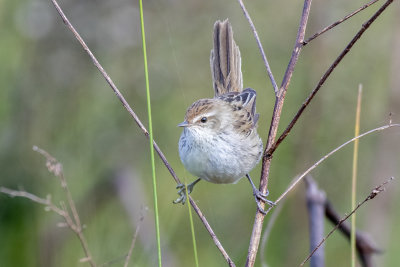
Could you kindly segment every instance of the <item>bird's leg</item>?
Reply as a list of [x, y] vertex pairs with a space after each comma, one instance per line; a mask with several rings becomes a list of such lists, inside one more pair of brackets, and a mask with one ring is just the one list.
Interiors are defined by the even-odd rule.
[[[187, 186], [185, 184], [181, 184], [183, 183], [177, 185], [176, 189], [180, 189], [178, 191], [178, 195], [181, 196], [174, 201], [172, 202], [175, 204], [180, 203], [185, 204], [187, 197], [193, 190], [194, 185], [200, 181], [201, 180], [199, 177], [198, 179], [191, 183]], [[187, 190], [187, 195], [186, 192], [186, 187], [188, 191]]]
[[246, 176], [248, 179], [251, 185], [253, 190], [253, 194], [255, 198], [257, 205], [258, 209], [261, 213], [266, 214], [265, 210], [261, 207], [260, 200], [266, 203], [271, 207], [277, 205], [272, 201], [268, 200], [267, 197], [269, 194], [269, 193], [268, 189], [266, 194], [264, 194], [259, 190], [257, 189], [249, 175], [250, 174], [246, 174]]

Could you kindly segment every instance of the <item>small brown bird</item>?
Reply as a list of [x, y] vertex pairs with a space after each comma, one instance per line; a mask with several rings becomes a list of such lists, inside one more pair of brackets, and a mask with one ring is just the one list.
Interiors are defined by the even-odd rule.
[[[210, 60], [214, 91], [214, 99], [201, 99], [193, 103], [187, 110], [184, 121], [178, 125], [184, 128], [179, 141], [179, 152], [182, 163], [188, 171], [199, 178], [188, 186], [188, 194], [192, 191], [195, 184], [202, 179], [214, 183], [220, 184], [235, 183], [244, 176], [248, 178], [252, 186], [254, 195], [259, 209], [264, 212], [260, 205], [259, 200], [272, 204], [255, 186], [248, 174], [256, 165], [262, 156], [263, 144], [257, 132], [257, 123], [259, 116], [256, 112], [256, 91], [250, 88], [243, 90], [240, 51], [233, 38], [232, 28], [228, 20], [216, 22], [214, 26], [214, 46], [211, 52]], [[186, 199], [185, 185], [178, 185], [180, 197], [173, 203], [185, 203]]]

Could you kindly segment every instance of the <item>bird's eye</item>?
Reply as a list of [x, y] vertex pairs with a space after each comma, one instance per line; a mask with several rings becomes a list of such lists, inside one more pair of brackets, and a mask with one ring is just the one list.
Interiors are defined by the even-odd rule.
[[202, 117], [200, 121], [203, 123], [207, 122], [207, 117]]

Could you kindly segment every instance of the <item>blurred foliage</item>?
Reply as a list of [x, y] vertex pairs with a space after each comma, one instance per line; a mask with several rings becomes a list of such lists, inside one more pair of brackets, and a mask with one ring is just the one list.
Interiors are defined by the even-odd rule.
[[[49, 0], [0, 0], [0, 185], [16, 189], [21, 188], [43, 197], [50, 193], [57, 204], [64, 196], [58, 182], [46, 169], [43, 158], [31, 150], [33, 144], [45, 149], [63, 163], [65, 175], [82, 217], [89, 246], [98, 264], [121, 258], [127, 252], [141, 212], [145, 214], [145, 219], [132, 256], [131, 266], [155, 266], [157, 258], [152, 208], [150, 163], [147, 141], [62, 21]], [[272, 111], [274, 96], [253, 36], [238, 4], [229, 0], [213, 1], [178, 0], [160, 1], [148, 0], [144, 4], [155, 139], [182, 180], [190, 183], [194, 179], [180, 164], [177, 147], [180, 131], [176, 126], [183, 118], [186, 108], [195, 100], [212, 96], [209, 60], [213, 24], [218, 19], [229, 18], [233, 26], [236, 41], [241, 50], [245, 86], [255, 88], [258, 93], [257, 111], [261, 114], [259, 132], [265, 140]], [[395, 2], [373, 25], [334, 72], [274, 157], [269, 186], [270, 199], [276, 199], [292, 179], [329, 151], [352, 137], [353, 133], [358, 83], [364, 84], [361, 131], [388, 123], [390, 111], [394, 122], [400, 122], [400, 37], [399, 2]], [[65, 12], [138, 115], [146, 125], [145, 90], [137, 3], [125, 0], [65, 1], [60, 3]], [[84, 256], [77, 240], [69, 230], [55, 227], [61, 219], [26, 199], [12, 199], [1, 193], [0, 198], [0, 266], [85, 266], [77, 261]], [[244, 265], [256, 207], [248, 182], [243, 178], [237, 185], [216, 185], [201, 181], [192, 194], [226, 249], [238, 266]], [[302, 52], [289, 89], [283, 112], [280, 130], [284, 128], [323, 73], [363, 23], [378, 8], [377, 4], [309, 44]], [[301, 1], [267, 1], [255, 0], [246, 4], [257, 28], [277, 81], [281, 81], [293, 47], [302, 5]], [[174, 182], [161, 161], [157, 160], [162, 250], [164, 266], [194, 266], [187, 206], [173, 205], [171, 201], [177, 197]], [[295, 266], [303, 260], [308, 250], [308, 225], [305, 205], [304, 186], [300, 185], [289, 197], [281, 214], [273, 228], [266, 253], [269, 266]], [[378, 266], [393, 266], [400, 261], [398, 237], [400, 233], [399, 186], [395, 180], [386, 192], [360, 210], [357, 222], [360, 229], [369, 232], [384, 253], [375, 257]], [[400, 171], [400, 134], [398, 128], [364, 138], [360, 142], [358, 199], [364, 198], [371, 188], [391, 176], [397, 177]], [[313, 175], [338, 210], [343, 213], [350, 211], [351, 160], [352, 149], [349, 145], [315, 170]], [[315, 1], [312, 7], [307, 36], [349, 13], [367, 1]], [[226, 266], [224, 261], [201, 223], [195, 216], [195, 224], [200, 266]], [[349, 242], [337, 232], [326, 244], [326, 266], [348, 266], [350, 261]], [[260, 169], [259, 165], [252, 173], [253, 179], [258, 179]], [[122, 259], [111, 266], [123, 266]]]

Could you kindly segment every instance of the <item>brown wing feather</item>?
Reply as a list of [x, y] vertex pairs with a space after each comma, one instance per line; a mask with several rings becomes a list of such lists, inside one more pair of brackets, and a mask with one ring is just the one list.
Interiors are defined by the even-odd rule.
[[224, 101], [229, 103], [232, 107], [233, 112], [237, 112], [238, 116], [241, 119], [234, 122], [234, 126], [239, 129], [248, 130], [250, 131], [256, 127], [259, 116], [256, 112], [256, 91], [250, 88], [247, 88], [240, 93], [238, 92], [233, 92], [227, 93], [218, 97], [220, 99]]

